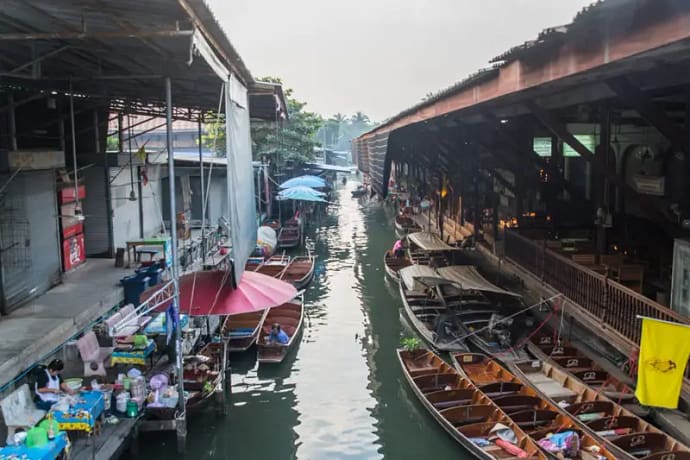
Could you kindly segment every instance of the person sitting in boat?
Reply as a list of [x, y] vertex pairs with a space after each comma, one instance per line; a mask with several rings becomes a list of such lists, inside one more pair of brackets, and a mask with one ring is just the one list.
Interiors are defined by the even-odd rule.
[[37, 408], [48, 411], [58, 401], [60, 391], [69, 394], [75, 394], [61, 379], [60, 375], [64, 368], [63, 362], [58, 359], [54, 359], [49, 363], [47, 367], [42, 367], [37, 370], [35, 386], [35, 401]]
[[404, 256], [404, 244], [402, 239], [398, 239], [394, 244], [392, 252], [396, 258], [403, 258]]
[[289, 342], [289, 338], [287, 334], [282, 330], [279, 323], [272, 324], [273, 325], [267, 341], [270, 344], [281, 344], [285, 345]]

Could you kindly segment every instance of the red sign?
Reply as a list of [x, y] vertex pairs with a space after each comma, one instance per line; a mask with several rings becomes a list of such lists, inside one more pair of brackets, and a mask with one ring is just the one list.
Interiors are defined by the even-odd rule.
[[[66, 203], [70, 203], [76, 201], [75, 196], [75, 188], [72, 186], [63, 188], [58, 191], [58, 199], [60, 204]], [[79, 185], [78, 188], [79, 199], [82, 200], [86, 197], [86, 191], [84, 185]]]
[[63, 218], [63, 227], [62, 232], [63, 240], [69, 239], [69, 238], [73, 237], [78, 234], [83, 233], [83, 223], [76, 221], [76, 223], [72, 222], [71, 221], [72, 225], [66, 226]]
[[63, 270], [66, 272], [71, 270], [86, 261], [86, 259], [83, 234], [79, 234], [63, 241]]

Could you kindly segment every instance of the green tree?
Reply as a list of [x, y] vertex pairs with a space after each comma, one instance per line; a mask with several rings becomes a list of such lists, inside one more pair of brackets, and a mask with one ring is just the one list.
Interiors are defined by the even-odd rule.
[[[314, 148], [321, 143], [316, 137], [317, 132], [323, 123], [322, 119], [318, 114], [305, 110], [306, 103], [293, 98], [293, 90], [284, 88], [283, 91], [286, 99], [288, 114], [288, 120], [277, 124], [268, 122], [252, 122], [251, 128], [252, 146], [253, 155], [255, 159], [265, 155], [279, 155], [281, 161], [290, 160], [301, 162], [310, 161], [314, 156]], [[224, 121], [222, 116], [218, 123], [214, 122], [215, 113], [209, 117], [212, 121], [207, 126], [207, 133], [203, 137], [204, 145], [216, 151], [218, 156], [225, 156], [225, 130]], [[265, 77], [263, 81], [282, 84], [281, 78]]]

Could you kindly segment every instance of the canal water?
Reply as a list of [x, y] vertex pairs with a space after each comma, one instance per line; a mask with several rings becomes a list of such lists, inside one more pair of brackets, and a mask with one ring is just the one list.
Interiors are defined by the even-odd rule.
[[211, 411], [193, 416], [188, 421], [187, 454], [176, 454], [174, 435], [142, 435], [140, 457], [150, 459], [288, 459], [311, 460], [345, 459], [438, 460], [471, 458], [433, 419], [418, 402], [403, 377], [395, 352], [402, 338], [410, 334], [401, 316], [401, 302], [395, 285], [387, 280], [382, 265], [383, 252], [392, 246], [395, 238], [392, 225], [394, 210], [366, 198], [352, 199], [349, 192], [357, 185], [351, 181], [338, 189], [336, 203], [327, 213], [309, 225], [307, 244], [317, 256], [316, 276], [305, 295], [306, 316], [303, 340], [282, 365], [258, 367], [254, 350], [232, 358], [232, 393], [227, 404], [228, 413], [224, 418]]

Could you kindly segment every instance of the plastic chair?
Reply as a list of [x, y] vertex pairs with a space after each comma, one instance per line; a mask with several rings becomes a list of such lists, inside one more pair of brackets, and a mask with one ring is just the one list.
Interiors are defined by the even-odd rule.
[[8, 431], [7, 442], [13, 442], [14, 435], [17, 429], [22, 429], [27, 430], [39, 422], [45, 415], [47, 411], [37, 409], [33, 401], [32, 392], [27, 384], [23, 384], [19, 388], [12, 392], [0, 402], [0, 407], [4, 421]]
[[114, 348], [100, 347], [97, 337], [93, 331], [89, 331], [80, 338], [77, 343], [81, 358], [84, 363], [84, 377], [95, 375], [106, 376], [105, 362], [112, 354]]

